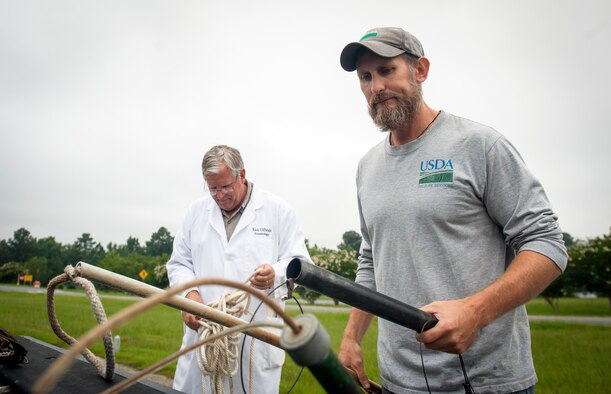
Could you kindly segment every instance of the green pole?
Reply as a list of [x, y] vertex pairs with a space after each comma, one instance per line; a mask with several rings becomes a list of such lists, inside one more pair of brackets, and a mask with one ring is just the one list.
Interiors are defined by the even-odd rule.
[[290, 327], [286, 327], [281, 334], [280, 341], [281, 347], [286, 350], [298, 365], [307, 367], [326, 391], [328, 393], [362, 394], [363, 392], [356, 382], [347, 372], [330, 348], [330, 337], [314, 315], [304, 314], [295, 318], [295, 322], [301, 329], [299, 333], [294, 333]]

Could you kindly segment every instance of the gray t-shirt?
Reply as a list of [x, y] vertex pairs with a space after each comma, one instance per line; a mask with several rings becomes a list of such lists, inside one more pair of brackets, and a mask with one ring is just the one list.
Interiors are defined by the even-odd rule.
[[[515, 148], [500, 134], [491, 128], [442, 111], [423, 137], [404, 145], [391, 147], [387, 138], [368, 152], [360, 161], [357, 174], [357, 190], [363, 240], [356, 282], [416, 307], [421, 307], [434, 301], [461, 299], [489, 285], [504, 272], [518, 251], [531, 250], [549, 257], [563, 270], [566, 266], [566, 254], [559, 225], [541, 185], [528, 170]], [[470, 349], [463, 355], [470, 380], [476, 392], [512, 392], [530, 387], [537, 382], [530, 349], [530, 334], [526, 311], [522, 306], [502, 316], [483, 329]], [[420, 360], [420, 349], [411, 330], [379, 318], [378, 362], [383, 386], [396, 393], [414, 393], [427, 391]], [[457, 355], [423, 349], [427, 377], [433, 392], [464, 393], [463, 376]]]

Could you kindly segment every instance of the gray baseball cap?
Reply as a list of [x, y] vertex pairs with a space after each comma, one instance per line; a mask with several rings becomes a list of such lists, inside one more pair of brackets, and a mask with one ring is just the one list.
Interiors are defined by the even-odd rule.
[[380, 56], [389, 58], [397, 56], [403, 53], [419, 58], [424, 56], [424, 51], [420, 42], [417, 38], [408, 32], [400, 28], [392, 27], [381, 27], [368, 30], [362, 38], [357, 42], [349, 43], [343, 50], [340, 57], [341, 66], [347, 71], [354, 71], [356, 68], [356, 62], [359, 51], [363, 48], [367, 48]]

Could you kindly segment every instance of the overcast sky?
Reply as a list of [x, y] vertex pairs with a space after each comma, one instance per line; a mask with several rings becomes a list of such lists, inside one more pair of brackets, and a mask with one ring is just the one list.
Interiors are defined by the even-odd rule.
[[432, 107], [490, 125], [509, 138], [543, 184], [565, 231], [579, 238], [601, 236], [611, 227], [610, 133], [611, 123], [611, 3], [606, 0], [416, 1], [400, 0], [216, 1], [126, 0], [104, 1], [74, 0], [0, 0], [0, 239], [11, 239], [15, 230], [24, 226], [37, 238], [53, 236], [61, 243], [72, 243], [85, 231], [105, 246], [108, 242], [123, 243], [132, 235], [143, 243], [162, 225], [174, 235], [189, 203], [204, 193], [200, 165], [203, 153], [214, 144], [230, 144], [242, 150], [248, 179], [291, 203], [311, 244], [335, 248], [346, 230], [359, 230], [354, 179], [358, 158], [384, 137], [371, 122], [355, 75], [341, 70], [338, 55], [348, 42], [358, 40], [369, 27], [396, 25], [407, 29], [421, 40], [432, 67], [423, 88], [426, 102]]

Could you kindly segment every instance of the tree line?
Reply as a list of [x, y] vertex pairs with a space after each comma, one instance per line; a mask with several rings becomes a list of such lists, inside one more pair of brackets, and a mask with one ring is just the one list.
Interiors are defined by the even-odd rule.
[[585, 240], [576, 240], [567, 233], [563, 233], [568, 255], [568, 263], [565, 272], [550, 285], [541, 294], [552, 307], [557, 311], [559, 299], [563, 297], [589, 293], [595, 296], [607, 298], [611, 310], [611, 228], [608, 233], [601, 236]]
[[[124, 244], [109, 243], [106, 247], [93, 239], [90, 233], [84, 233], [72, 244], [62, 244], [53, 237], [35, 238], [25, 227], [15, 231], [12, 238], [0, 241], [0, 283], [16, 283], [19, 276], [25, 274], [31, 275], [44, 286], [54, 277], [62, 273], [65, 266], [82, 261], [140, 281], [139, 273], [144, 269], [149, 275], [142, 281], [157, 287], [164, 288], [168, 286], [165, 264], [171, 255], [173, 243], [173, 236], [165, 227], [160, 227], [142, 246], [138, 239], [130, 236]], [[559, 298], [580, 293], [589, 293], [608, 298], [611, 309], [611, 229], [607, 234], [587, 240], [574, 239], [568, 232], [563, 234], [569, 257], [567, 270], [541, 294], [553, 308], [557, 308]], [[324, 248], [306, 243], [313, 261], [317, 265], [351, 280], [355, 280], [361, 237], [357, 231], [346, 231], [342, 237], [342, 242], [334, 249]], [[298, 286], [298, 293], [309, 302], [313, 302], [321, 295]]]
[[149, 240], [142, 245], [137, 238], [129, 236], [125, 244], [108, 243], [105, 248], [101, 243], [94, 240], [90, 233], [84, 233], [71, 244], [63, 244], [57, 241], [52, 236], [36, 239], [26, 228], [21, 228], [15, 231], [13, 237], [7, 240], [0, 240], [0, 283], [17, 283], [19, 275], [32, 275], [34, 281], [39, 281], [43, 287], [54, 277], [63, 273], [64, 268], [68, 265], [75, 265], [80, 261], [109, 270], [128, 277], [140, 280], [139, 274], [143, 269], [149, 274], [146, 278], [145, 282], [161, 288], [168, 287], [168, 282], [165, 271], [165, 264], [171, 255], [173, 243], [173, 237], [165, 227], [160, 227], [157, 231], [153, 232]]

